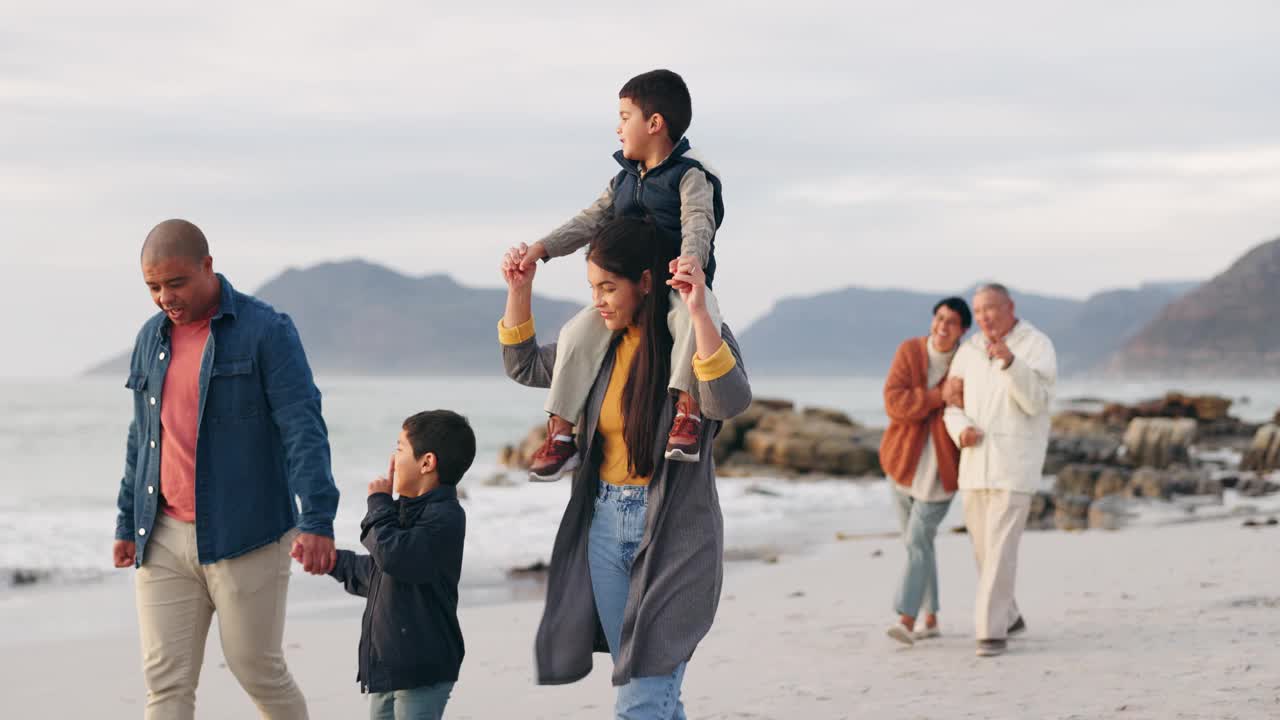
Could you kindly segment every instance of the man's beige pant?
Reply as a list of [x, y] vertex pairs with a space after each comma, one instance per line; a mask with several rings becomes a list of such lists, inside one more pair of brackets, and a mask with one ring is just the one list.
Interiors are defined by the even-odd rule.
[[[613, 332], [606, 326], [597, 309], [590, 306], [577, 313], [560, 331], [553, 377], [545, 409], [575, 425], [579, 424], [588, 397], [613, 338]], [[671, 390], [694, 394], [695, 382], [692, 363], [696, 350], [696, 340], [689, 311], [677, 292], [673, 290], [667, 321], [674, 342], [671, 357], [671, 375], [668, 386]], [[722, 321], [716, 297], [707, 289], [706, 305], [714, 326], [720, 328]]]
[[1001, 490], [980, 489], [962, 491], [966, 525], [974, 547], [978, 570], [978, 579], [975, 606], [975, 627], [977, 639], [1005, 639], [1008, 629], [1020, 614], [1014, 598], [1018, 548], [1030, 508], [1031, 494]]
[[286, 667], [282, 648], [291, 546], [296, 530], [277, 541], [242, 556], [206, 565], [199, 564], [194, 524], [181, 522], [159, 513], [145, 553], [144, 562], [136, 574], [136, 596], [147, 698], [145, 717], [149, 720], [191, 719], [194, 715], [195, 695], [212, 615], [216, 612], [223, 651], [227, 665], [258, 708], [262, 718], [277, 720], [307, 719], [306, 702]]

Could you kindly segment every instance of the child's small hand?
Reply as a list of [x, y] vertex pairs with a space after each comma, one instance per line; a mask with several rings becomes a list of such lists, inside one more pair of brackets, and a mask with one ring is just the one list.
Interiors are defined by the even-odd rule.
[[705, 310], [705, 299], [706, 279], [705, 274], [697, 258], [693, 256], [682, 256], [670, 261], [669, 270], [674, 276], [666, 282], [679, 293], [691, 313]]
[[387, 477], [377, 477], [368, 484], [368, 495], [372, 495], [380, 493], [392, 494], [395, 470], [395, 459], [393, 455], [392, 457]]
[[547, 258], [548, 254], [543, 243], [539, 241], [530, 246], [526, 246], [522, 243], [520, 247], [523, 251], [520, 266], [520, 271], [531, 271], [537, 264], [539, 260]]
[[679, 282], [674, 279], [675, 275], [679, 274], [679, 264], [681, 258], [677, 257], [670, 261], [668, 267], [668, 272], [674, 277], [666, 283], [679, 292], [683, 288], [687, 288], [688, 284], [683, 282]]

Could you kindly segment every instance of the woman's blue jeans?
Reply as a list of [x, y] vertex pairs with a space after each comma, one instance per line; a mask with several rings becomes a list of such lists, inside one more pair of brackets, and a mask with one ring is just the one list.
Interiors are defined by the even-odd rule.
[[916, 618], [922, 610], [926, 613], [935, 614], [939, 611], [938, 588], [938, 577], [935, 547], [936, 534], [951, 504], [951, 500], [932, 502], [918, 500], [894, 488], [893, 492], [907, 554], [907, 565], [895, 599], [896, 611], [901, 615]]
[[[624, 611], [629, 593], [632, 563], [644, 535], [647, 512], [647, 486], [616, 486], [600, 481], [589, 538], [589, 563], [594, 599], [611, 654], [616, 663], [619, 651]], [[615, 720], [687, 720], [680, 696], [681, 686], [687, 662], [681, 663], [669, 676], [635, 677], [627, 684], [618, 688], [615, 709]]]

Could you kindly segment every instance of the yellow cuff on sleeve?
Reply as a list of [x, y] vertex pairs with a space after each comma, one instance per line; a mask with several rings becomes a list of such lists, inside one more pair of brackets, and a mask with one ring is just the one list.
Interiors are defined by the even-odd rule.
[[524, 342], [534, 337], [535, 333], [534, 324], [534, 319], [532, 318], [514, 328], [507, 328], [500, 318], [498, 325], [498, 334], [501, 345], [516, 345]]
[[728, 345], [723, 340], [720, 348], [710, 357], [704, 360], [695, 355], [693, 361], [693, 367], [695, 375], [699, 381], [708, 382], [715, 380], [729, 373], [736, 365], [736, 359]]

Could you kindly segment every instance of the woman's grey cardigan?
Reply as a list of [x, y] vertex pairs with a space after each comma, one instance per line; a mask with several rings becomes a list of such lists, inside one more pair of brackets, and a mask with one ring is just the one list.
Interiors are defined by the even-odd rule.
[[[737, 365], [721, 378], [696, 384], [695, 391], [703, 415], [701, 460], [695, 463], [666, 461], [663, 457], [668, 430], [674, 420], [674, 402], [667, 404], [659, 417], [654, 472], [649, 486], [646, 530], [632, 565], [630, 590], [624, 613], [620, 651], [611, 680], [616, 687], [627, 683], [634, 677], [665, 676], [690, 657], [711, 626], [719, 602], [723, 573], [723, 523], [715, 480], [712, 441], [723, 421], [744, 411], [751, 402], [751, 392], [738, 346], [726, 325], [721, 333]], [[588, 561], [588, 540], [598, 483], [596, 430], [605, 393], [612, 375], [615, 353], [611, 348], [594, 381], [578, 434], [583, 462], [572, 479], [572, 491], [553, 546], [544, 611], [534, 646], [539, 684], [562, 684], [576, 681], [591, 673], [593, 652], [608, 652], [594, 601]], [[507, 375], [525, 386], [549, 388], [555, 364], [556, 345], [538, 346], [535, 338], [502, 348]]]

